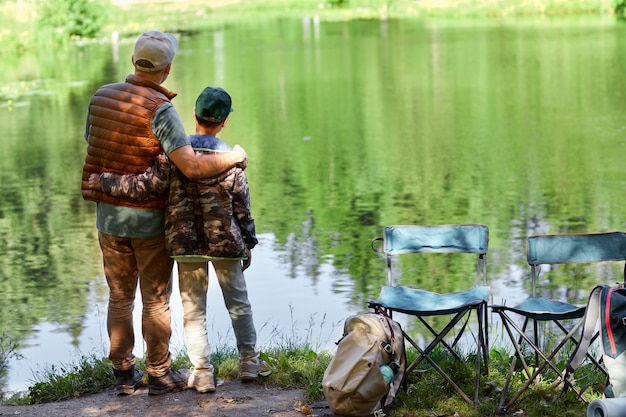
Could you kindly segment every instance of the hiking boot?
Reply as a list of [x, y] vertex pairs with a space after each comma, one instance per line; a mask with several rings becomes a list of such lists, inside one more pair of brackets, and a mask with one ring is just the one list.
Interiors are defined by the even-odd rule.
[[187, 388], [187, 382], [189, 378], [189, 370], [185, 369], [178, 370], [174, 370], [170, 368], [166, 374], [160, 377], [154, 377], [149, 374], [148, 382], [149, 395], [157, 395], [180, 391]]
[[118, 395], [130, 395], [134, 393], [137, 388], [143, 385], [144, 372], [135, 369], [134, 365], [127, 370], [118, 370], [113, 368], [113, 373], [116, 378], [116, 382], [115, 387]]
[[267, 376], [271, 374], [270, 366], [257, 355], [256, 356], [247, 358], [240, 358], [240, 380], [243, 382], [249, 382], [255, 380], [260, 376]]
[[212, 369], [197, 369], [192, 372], [188, 382], [188, 388], [193, 388], [199, 393], [206, 393], [215, 392], [216, 388], [215, 381]]

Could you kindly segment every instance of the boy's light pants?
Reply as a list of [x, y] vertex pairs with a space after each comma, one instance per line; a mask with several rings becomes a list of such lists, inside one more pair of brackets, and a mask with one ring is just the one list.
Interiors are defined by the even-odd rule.
[[[184, 329], [189, 358], [195, 369], [210, 369], [210, 349], [207, 328], [207, 296], [209, 279], [207, 262], [178, 262], [180, 295], [182, 300]], [[254, 326], [251, 306], [248, 297], [247, 289], [240, 260], [222, 260], [212, 261], [223, 295], [224, 301], [230, 315], [240, 357], [245, 358], [256, 355], [256, 331]]]

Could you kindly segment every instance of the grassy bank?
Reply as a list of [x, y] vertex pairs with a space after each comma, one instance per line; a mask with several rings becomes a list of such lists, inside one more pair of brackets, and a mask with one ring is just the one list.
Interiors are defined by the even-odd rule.
[[[489, 374], [481, 377], [480, 406], [474, 407], [468, 404], [432, 369], [425, 367], [407, 377], [406, 389], [400, 392], [387, 416], [392, 417], [408, 416], [413, 417], [440, 415], [456, 415], [466, 417], [479, 417], [496, 416], [497, 407], [512, 356], [492, 348]], [[2, 400], [3, 405], [28, 405], [62, 400], [113, 388], [114, 379], [108, 359], [84, 357], [77, 363], [52, 368], [43, 373], [43, 379], [35, 382], [27, 392], [19, 393]], [[333, 355], [328, 352], [315, 352], [308, 344], [289, 344], [263, 351], [262, 357], [272, 366], [272, 374], [259, 383], [287, 389], [297, 388], [305, 391], [304, 401], [312, 403], [323, 399], [322, 380], [324, 372]], [[515, 407], [524, 410], [524, 416], [556, 417], [585, 415], [586, 407], [572, 392], [563, 394], [559, 388], [551, 386], [554, 375], [529, 388]], [[473, 356], [465, 357], [465, 361], [455, 361], [449, 354], [439, 351], [432, 356], [444, 369], [452, 369], [451, 376], [467, 393], [472, 390], [474, 381]], [[227, 380], [239, 377], [238, 353], [233, 349], [218, 349], [212, 356], [212, 361], [220, 378]], [[593, 388], [601, 385], [604, 376], [583, 367], [576, 374], [578, 387], [590, 386], [586, 391], [589, 401], [600, 397], [600, 391]], [[189, 368], [190, 364], [184, 352], [178, 354], [173, 364], [173, 368]], [[518, 372], [513, 381], [513, 388], [521, 386], [526, 379], [522, 372]], [[416, 358], [416, 352], [410, 349], [406, 351], [408, 360]], [[144, 364], [140, 361], [138, 367], [145, 370]]]
[[[182, 33], [208, 30], [231, 23], [248, 19], [295, 18], [314, 17], [323, 21], [346, 21], [359, 19], [434, 18], [458, 19], [463, 18], [480, 18], [495, 19], [525, 17], [542, 17], [584, 15], [612, 15], [622, 10], [626, 0], [387, 0], [269, 0], [261, 2], [254, 0], [221, 0], [206, 2], [199, 0], [158, 1], [132, 0], [103, 0], [95, 2], [84, 0], [50, 0], [41, 3], [49, 6], [41, 7], [39, 2], [19, 0], [0, 1], [0, 54], [11, 55], [70, 42], [108, 42], [114, 34], [122, 39], [131, 38], [150, 28]], [[66, 8], [73, 2], [82, 1], [87, 7], [71, 13], [63, 8], [50, 7], [58, 3]], [[89, 36], [76, 36], [71, 33], [89, 33]]]

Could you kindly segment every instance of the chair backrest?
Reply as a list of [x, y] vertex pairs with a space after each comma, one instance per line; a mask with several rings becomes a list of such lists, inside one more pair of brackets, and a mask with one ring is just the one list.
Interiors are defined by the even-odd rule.
[[400, 225], [388, 226], [384, 228], [382, 251], [387, 255], [388, 286], [393, 286], [393, 280], [391, 274], [391, 256], [412, 253], [476, 253], [478, 257], [476, 276], [476, 285], [482, 276], [482, 284], [486, 286], [486, 256], [488, 249], [489, 231], [487, 226], [478, 224], [453, 224], [451, 225]]
[[[591, 263], [626, 260], [626, 233], [620, 232], [609, 232], [607, 233], [583, 234], [560, 234], [531, 236], [527, 238], [527, 262], [531, 267], [532, 289], [532, 296], [536, 297], [536, 283], [542, 264], [572, 264]], [[625, 267], [625, 279], [626, 277], [626, 265]]]

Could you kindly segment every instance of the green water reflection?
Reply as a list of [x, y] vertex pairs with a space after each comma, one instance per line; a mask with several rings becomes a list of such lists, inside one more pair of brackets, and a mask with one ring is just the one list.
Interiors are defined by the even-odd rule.
[[[271, 250], [290, 270], [285, 278], [266, 270], [268, 283], [294, 278], [301, 269], [311, 284], [334, 275], [319, 266], [330, 263], [334, 271], [351, 277], [354, 290], [347, 297], [355, 312], [365, 309], [365, 299], [375, 297], [385, 281], [384, 262], [370, 251], [370, 242], [388, 224], [485, 223], [491, 228], [489, 268], [491, 278], [523, 292], [525, 287], [507, 276], [512, 269], [524, 268], [524, 237], [536, 233], [598, 232], [624, 229], [623, 166], [626, 126], [624, 75], [626, 71], [626, 26], [608, 19], [463, 23], [412, 21], [321, 23], [313, 21], [273, 21], [229, 26], [214, 32], [184, 36], [167, 87], [180, 93], [174, 102], [191, 133], [193, 102], [205, 85], [222, 85], [233, 95], [235, 112], [221, 138], [244, 146], [251, 157], [248, 172], [258, 232], [274, 236]], [[38, 322], [56, 322], [76, 339], [80, 337], [92, 287], [104, 299], [92, 204], [82, 201], [78, 188], [84, 152], [83, 130], [86, 107], [91, 94], [101, 84], [121, 80], [130, 70], [131, 42], [117, 45], [76, 46], [46, 54], [5, 59], [0, 65], [5, 78], [0, 85], [0, 121], [3, 149], [0, 165], [0, 317], [3, 332], [22, 341]], [[474, 276], [461, 274], [464, 261], [448, 257], [438, 261], [401, 260], [402, 282], [445, 291], [466, 287]], [[596, 282], [615, 282], [619, 267], [597, 276], [578, 268], [575, 275], [552, 275], [542, 290], [551, 296], [566, 290], [571, 301], [584, 302], [587, 290]], [[436, 275], [432, 278], [410, 277], [410, 271], [426, 267]]]

